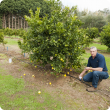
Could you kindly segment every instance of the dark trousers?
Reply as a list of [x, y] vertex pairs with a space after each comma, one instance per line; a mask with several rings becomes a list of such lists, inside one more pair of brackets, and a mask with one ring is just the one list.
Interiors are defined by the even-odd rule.
[[103, 72], [98, 71], [95, 71], [91, 72], [87, 74], [83, 77], [83, 80], [86, 82], [92, 82], [92, 84], [96, 89], [97, 87], [97, 86], [99, 79], [107, 79], [109, 76], [107, 72], [101, 71]]

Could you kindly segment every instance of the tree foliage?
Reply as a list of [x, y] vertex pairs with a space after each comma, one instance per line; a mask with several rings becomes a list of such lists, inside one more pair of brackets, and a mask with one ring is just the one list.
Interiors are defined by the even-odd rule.
[[81, 43], [86, 46], [84, 47], [88, 47], [90, 44], [91, 43], [93, 42], [94, 38], [97, 38], [99, 34], [98, 28], [92, 27], [94, 28], [90, 28], [84, 29], [85, 35], [84, 34], [85, 38], [83, 42]]
[[2, 43], [4, 45], [8, 42], [4, 40], [4, 34], [2, 30], [0, 30], [0, 45]]
[[18, 29], [13, 29], [13, 30], [7, 27], [6, 29], [1, 29], [1, 33], [2, 32], [5, 34], [3, 35], [13, 36], [13, 35], [22, 37], [26, 34], [26, 30], [22, 28]]
[[4, 35], [3, 32], [0, 32], [0, 43], [3, 43], [4, 39]]
[[20, 41], [18, 42], [20, 47], [23, 51], [24, 52], [28, 52], [30, 56], [30, 60], [32, 61], [39, 62], [41, 61], [43, 65], [49, 64], [47, 63], [51, 64], [52, 68], [53, 69], [58, 72], [61, 72], [63, 68], [78, 67], [80, 67], [80, 61], [79, 57], [83, 52], [83, 48], [82, 43], [84, 40], [85, 39], [83, 31], [79, 30], [79, 28], [81, 25], [82, 24], [80, 20], [76, 19], [77, 17], [74, 15], [70, 15], [70, 9], [67, 7], [61, 10], [60, 6], [58, 10], [58, 8], [51, 13], [51, 17], [49, 18], [48, 19], [48, 15], [42, 18], [42, 20], [39, 16], [40, 12], [40, 9], [38, 8], [34, 15], [31, 9], [30, 11], [31, 17], [27, 16], [25, 16], [26, 20], [27, 20], [30, 27], [30, 29], [28, 33], [26, 34], [22, 44]]
[[110, 23], [110, 13], [107, 17], [107, 22]]
[[89, 28], [94, 27], [98, 28], [99, 32], [101, 32], [102, 28], [106, 23], [106, 21], [105, 21], [103, 16], [99, 15], [96, 16], [92, 15], [86, 15], [88, 16], [84, 16], [80, 18], [80, 20], [85, 23], [82, 25], [82, 28]]
[[102, 32], [100, 34], [101, 38], [100, 39], [101, 43], [107, 46], [109, 51], [110, 51], [110, 24], [107, 25], [106, 24], [103, 28]]
[[86, 34], [89, 38], [93, 39], [98, 37], [99, 33], [98, 28], [92, 27], [94, 28], [87, 28], [86, 30]]
[[8, 14], [13, 14], [11, 13], [16, 14], [20, 16], [29, 15], [29, 9], [32, 9], [33, 11], [34, 13], [35, 11], [37, 8], [37, 7], [41, 7], [41, 10], [40, 17], [42, 17], [46, 14], [44, 13], [49, 14], [50, 14], [50, 8], [47, 3], [46, 1], [42, 0], [3, 0], [0, 5], [0, 13], [5, 14], [3, 13]]

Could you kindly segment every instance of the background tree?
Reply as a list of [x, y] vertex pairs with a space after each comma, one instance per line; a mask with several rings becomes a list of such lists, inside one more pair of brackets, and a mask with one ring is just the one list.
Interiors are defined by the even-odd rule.
[[106, 50], [110, 51], [110, 24], [106, 25], [103, 27], [103, 28], [102, 32], [100, 33], [101, 39], [100, 37], [100, 42], [108, 47], [108, 49]]
[[102, 28], [106, 23], [106, 22], [103, 16], [99, 15], [96, 16], [92, 15], [88, 15], [83, 17], [80, 18], [80, 20], [85, 23], [82, 25], [82, 28], [89, 28], [94, 27], [98, 28], [99, 32], [101, 32]]
[[110, 13], [107, 17], [107, 22], [110, 23]]
[[[42, 0], [38, 1], [40, 0], [3, 0], [0, 4], [0, 14], [2, 15], [3, 19], [3, 24], [4, 28], [9, 27], [9, 28], [11, 27], [13, 28], [13, 24], [12, 25], [12, 26], [10, 26], [12, 22], [13, 23], [13, 18], [14, 18], [15, 29], [18, 27], [16, 26], [17, 24], [21, 26], [18, 26], [19, 29], [19, 27], [22, 28], [25, 24], [24, 15], [29, 15], [29, 9], [32, 9], [35, 14], [35, 9], [36, 11], [37, 7], [41, 7], [41, 11], [40, 16], [41, 17], [45, 16], [45, 14], [50, 14], [50, 7], [47, 3], [46, 1]], [[8, 21], [8, 25], [7, 27], [6, 21]]]

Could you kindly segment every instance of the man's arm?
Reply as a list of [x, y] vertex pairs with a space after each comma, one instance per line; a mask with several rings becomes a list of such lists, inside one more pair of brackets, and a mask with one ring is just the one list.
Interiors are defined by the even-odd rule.
[[88, 70], [84, 69], [79, 76], [79, 79], [81, 77], [82, 78], [85, 73], [85, 72]]
[[87, 67], [85, 68], [88, 72], [88, 70], [97, 71], [102, 71], [104, 69], [100, 67], [96, 68]]
[[81, 73], [79, 76], [79, 77], [83, 77], [83, 75], [84, 75], [86, 71], [90, 70], [95, 71], [102, 71], [104, 69], [100, 67], [98, 68], [96, 68], [86, 67]]

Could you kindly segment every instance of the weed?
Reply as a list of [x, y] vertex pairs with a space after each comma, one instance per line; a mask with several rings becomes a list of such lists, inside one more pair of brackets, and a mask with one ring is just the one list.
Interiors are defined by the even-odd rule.
[[20, 72], [23, 70], [19, 69], [17, 70]]

